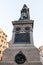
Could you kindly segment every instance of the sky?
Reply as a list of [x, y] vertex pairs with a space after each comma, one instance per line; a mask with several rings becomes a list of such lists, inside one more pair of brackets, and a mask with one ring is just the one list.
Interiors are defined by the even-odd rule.
[[26, 4], [29, 9], [30, 13], [30, 19], [34, 20], [33, 36], [34, 44], [37, 48], [38, 47], [43, 45], [43, 0], [0, 0], [0, 27], [8, 36], [8, 40], [9, 42], [12, 38], [12, 32], [13, 28], [12, 21], [18, 20], [20, 17], [20, 12], [24, 4]]

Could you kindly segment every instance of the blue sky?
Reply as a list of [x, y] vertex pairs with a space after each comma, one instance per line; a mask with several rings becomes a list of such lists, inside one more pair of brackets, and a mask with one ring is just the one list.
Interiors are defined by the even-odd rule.
[[38, 47], [42, 45], [43, 45], [43, 0], [0, 0], [0, 27], [8, 36], [8, 41], [10, 41], [12, 36], [12, 30], [13, 28], [12, 21], [17, 20], [19, 19], [20, 15], [20, 11], [22, 8], [25, 3], [29, 8], [30, 10], [30, 19], [33, 19], [34, 21], [33, 35], [34, 43], [35, 46]]

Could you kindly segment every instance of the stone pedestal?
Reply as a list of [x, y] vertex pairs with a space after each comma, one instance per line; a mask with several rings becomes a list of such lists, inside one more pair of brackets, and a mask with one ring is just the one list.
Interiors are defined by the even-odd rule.
[[[40, 57], [38, 49], [33, 46], [27, 47], [16, 47], [15, 45], [15, 48], [13, 44], [11, 47], [5, 50], [3, 54], [3, 58], [1, 62], [0, 61], [0, 65], [42, 65], [42, 63], [40, 61]], [[26, 59], [26, 61], [22, 64], [17, 64], [15, 61], [15, 57], [20, 51], [25, 55]]]

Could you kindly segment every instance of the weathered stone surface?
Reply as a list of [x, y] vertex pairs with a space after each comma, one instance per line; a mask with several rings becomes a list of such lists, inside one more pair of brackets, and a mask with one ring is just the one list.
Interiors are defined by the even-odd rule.
[[[3, 53], [3, 58], [2, 61], [8, 63], [10, 62], [11, 64], [13, 63], [14, 65], [17, 65], [17, 63], [15, 62], [15, 56], [16, 56], [16, 54], [18, 54], [19, 53], [19, 51], [22, 51], [22, 53], [26, 56], [26, 62], [23, 64], [22, 65], [27, 65], [30, 64], [31, 65], [37, 64], [37, 65], [42, 65], [40, 61], [40, 55], [38, 49], [34, 47], [12, 47], [12, 48], [8, 48], [7, 50], [5, 50], [5, 52]], [[11, 63], [11, 62], [13, 62]]]
[[[37, 62], [26, 62], [23, 64], [21, 65], [43, 65], [41, 64], [43, 63], [39, 62], [35, 61]], [[0, 62], [0, 65], [19, 65], [13, 62], [12, 64], [11, 61], [9, 62]]]

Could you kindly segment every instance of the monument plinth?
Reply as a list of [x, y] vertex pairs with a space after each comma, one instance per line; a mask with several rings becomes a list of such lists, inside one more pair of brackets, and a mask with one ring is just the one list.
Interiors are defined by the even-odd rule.
[[3, 65], [3, 64], [6, 65], [42, 65], [41, 61], [40, 60], [40, 55], [38, 49], [34, 46], [33, 37], [33, 28], [34, 20], [30, 20], [29, 9], [25, 4], [24, 5], [21, 11], [21, 15], [18, 21], [12, 21], [13, 26], [14, 28], [13, 29], [13, 33], [11, 41], [11, 45], [8, 49], [4, 51], [3, 56], [3, 58], [1, 62], [0, 61], [0, 65], [2, 64]]

